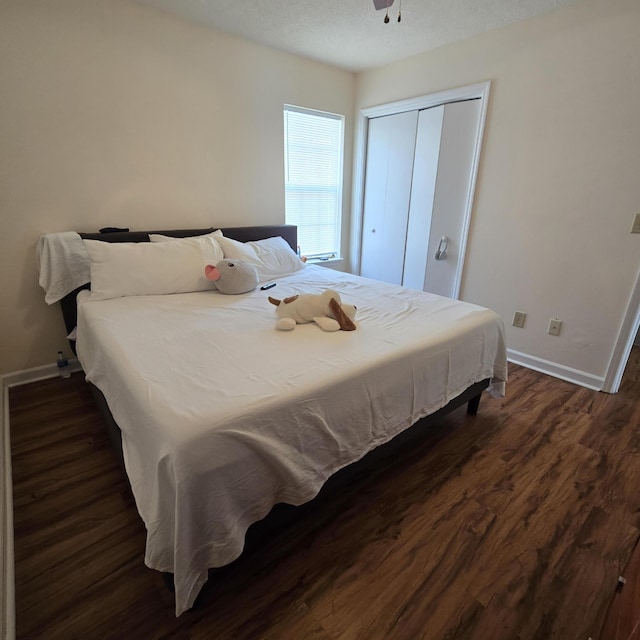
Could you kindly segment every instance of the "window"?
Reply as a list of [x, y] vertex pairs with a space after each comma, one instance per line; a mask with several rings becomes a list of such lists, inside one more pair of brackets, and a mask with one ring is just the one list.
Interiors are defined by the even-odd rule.
[[338, 256], [340, 252], [342, 192], [343, 142], [344, 116], [304, 109], [286, 105], [284, 110], [285, 192], [285, 218], [287, 224], [298, 225], [298, 242], [302, 254], [310, 258], [329, 258]]

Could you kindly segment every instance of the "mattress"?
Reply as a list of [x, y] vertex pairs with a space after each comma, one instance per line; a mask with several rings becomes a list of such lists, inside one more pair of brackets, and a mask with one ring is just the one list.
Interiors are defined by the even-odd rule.
[[[490, 393], [502, 395], [508, 372], [502, 319], [486, 308], [310, 265], [297, 273], [276, 279], [274, 289], [235, 296], [212, 291], [156, 296], [137, 296], [104, 300], [78, 299], [77, 351], [87, 379], [101, 390], [122, 433], [124, 460], [138, 510], [147, 528], [145, 563], [155, 570], [174, 573], [176, 616], [190, 607], [207, 578], [207, 569], [228, 564], [241, 554], [247, 529], [280, 502], [298, 505], [313, 499], [329, 476], [446, 404], [473, 383], [491, 377]], [[283, 298], [300, 293], [319, 293], [328, 287], [339, 291], [343, 301], [357, 306], [356, 331], [327, 333], [314, 324], [297, 325], [291, 332], [275, 331], [276, 313], [266, 296]]]

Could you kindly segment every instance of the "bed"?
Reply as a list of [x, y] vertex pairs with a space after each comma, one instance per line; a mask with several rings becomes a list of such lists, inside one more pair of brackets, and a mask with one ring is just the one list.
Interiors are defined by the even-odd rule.
[[[102, 254], [117, 251], [104, 243], [125, 243], [118, 250], [156, 238], [164, 249], [145, 247], [146, 255], [177, 251], [180, 242], [168, 237], [200, 237], [201, 246], [217, 229], [80, 234], [91, 251], [90, 272], [94, 283], [90, 294], [85, 283], [60, 298], [68, 331], [77, 330], [77, 356], [116, 430], [111, 435], [121, 453], [137, 507], [147, 531], [145, 564], [174, 578], [176, 616], [191, 608], [211, 569], [227, 565], [242, 553], [247, 530], [279, 504], [301, 505], [313, 499], [329, 478], [399, 435], [425, 417], [469, 403], [469, 412], [475, 413], [483, 389], [502, 396], [507, 375], [506, 352], [502, 319], [486, 308], [302, 263], [295, 254], [296, 228], [286, 226], [221, 229], [226, 255], [253, 249], [266, 259], [259, 266], [260, 281], [276, 285], [267, 291], [258, 288], [242, 295], [226, 295], [211, 289], [165, 293], [135, 290], [136, 270], [124, 260], [118, 267], [123, 277], [103, 296], [104, 275], [98, 269]], [[356, 331], [327, 333], [314, 324], [297, 325], [293, 331], [275, 331], [275, 311], [266, 296], [281, 299], [299, 293], [319, 293], [327, 289], [339, 291], [343, 300], [357, 306]], [[262, 245], [276, 248], [277, 260], [260, 252]]]

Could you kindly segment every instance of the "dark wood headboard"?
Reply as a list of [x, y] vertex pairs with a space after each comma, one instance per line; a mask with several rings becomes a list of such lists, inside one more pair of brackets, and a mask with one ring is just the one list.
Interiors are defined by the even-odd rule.
[[[297, 227], [293, 225], [269, 225], [265, 226], [233, 227], [213, 227], [202, 229], [183, 229], [140, 231], [115, 231], [92, 233], [78, 233], [82, 238], [110, 242], [149, 242], [149, 234], [160, 234], [178, 238], [202, 235], [221, 229], [225, 237], [244, 242], [249, 242], [279, 236], [283, 237], [295, 252], [297, 248]], [[65, 326], [68, 334], [75, 328], [77, 321], [77, 312], [76, 297], [81, 290], [90, 288], [90, 284], [88, 283], [68, 294], [60, 300]], [[75, 354], [75, 341], [70, 341], [72, 348]]]

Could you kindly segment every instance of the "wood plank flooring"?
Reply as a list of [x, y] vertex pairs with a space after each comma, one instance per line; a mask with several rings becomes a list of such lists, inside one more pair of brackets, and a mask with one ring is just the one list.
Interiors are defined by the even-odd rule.
[[[14, 479], [17, 633], [19, 639], [70, 638], [336, 640], [366, 639], [573, 640], [610, 640], [614, 635], [600, 635], [606, 618], [613, 629], [625, 612], [615, 591], [618, 576], [624, 573], [640, 534], [640, 349], [635, 347], [620, 392], [615, 396], [594, 392], [512, 365], [506, 399], [483, 397], [477, 417], [468, 416], [463, 408], [446, 417], [421, 438], [357, 474], [345, 491], [323, 493], [311, 508], [301, 508], [294, 523], [264, 539], [232, 565], [211, 575], [195, 609], [175, 619], [173, 600], [159, 574], [143, 566], [145, 532], [119, 465], [109, 445], [90, 392], [80, 375], [35, 383], [10, 390], [10, 412]], [[626, 629], [638, 622], [625, 616]]]

